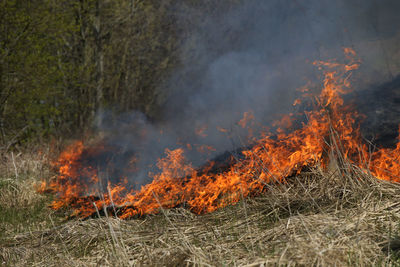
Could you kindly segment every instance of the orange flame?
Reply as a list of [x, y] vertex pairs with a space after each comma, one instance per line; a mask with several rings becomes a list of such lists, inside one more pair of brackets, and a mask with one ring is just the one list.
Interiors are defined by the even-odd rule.
[[251, 121], [254, 121], [255, 118], [253, 112], [251, 111], [246, 111], [248, 112], [244, 112], [243, 117], [238, 123], [238, 125], [242, 127], [242, 128], [246, 128], [247, 125], [247, 128]]
[[[208, 170], [200, 172], [187, 162], [182, 148], [165, 151], [166, 157], [159, 160], [157, 165], [162, 171], [156, 174], [149, 174], [154, 180], [137, 191], [128, 189], [127, 180], [117, 184], [108, 184], [106, 193], [97, 193], [95, 184], [100, 181], [95, 167], [84, 167], [77, 162], [85, 148], [82, 142], [76, 142], [64, 151], [55, 165], [58, 169], [58, 177], [46, 186], [57, 194], [57, 199], [52, 204], [52, 208], [71, 207], [75, 215], [84, 217], [110, 206], [119, 207], [118, 217], [127, 218], [138, 215], [157, 213], [160, 208], [170, 208], [183, 205], [195, 213], [199, 214], [209, 212], [238, 202], [241, 198], [260, 193], [268, 183], [284, 182], [286, 177], [300, 172], [303, 168], [317, 165], [327, 166], [327, 156], [334, 141], [342, 149], [343, 156], [354, 164], [364, 168], [366, 165], [376, 178], [400, 182], [400, 141], [395, 149], [381, 149], [372, 153], [370, 162], [366, 162], [368, 151], [366, 146], [361, 144], [359, 129], [356, 124], [359, 114], [345, 105], [341, 96], [351, 90], [349, 79], [352, 71], [357, 69], [360, 64], [353, 49], [345, 48], [344, 52], [349, 63], [347, 65], [334, 62], [317, 61], [313, 64], [323, 71], [324, 78], [322, 91], [316, 99], [316, 109], [305, 113], [307, 120], [301, 128], [288, 133], [281, 129], [276, 135], [265, 134], [252, 148], [242, 152], [242, 158], [234, 162], [227, 170], [216, 173], [211, 171], [212, 163]], [[245, 113], [240, 123], [243, 128], [252, 117], [252, 113]], [[283, 122], [288, 125], [291, 121], [289, 117], [284, 117]], [[326, 140], [333, 135], [336, 140]], [[309, 96], [308, 89], [303, 91]], [[203, 128], [199, 133], [204, 133]]]
[[201, 137], [207, 137], [207, 133], [206, 132], [208, 128], [208, 126], [206, 125], [202, 125], [198, 127], [195, 130], [196, 135], [197, 135]]

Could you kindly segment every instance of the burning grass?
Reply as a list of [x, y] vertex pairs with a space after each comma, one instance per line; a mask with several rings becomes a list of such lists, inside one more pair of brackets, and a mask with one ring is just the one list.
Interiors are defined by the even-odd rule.
[[82, 221], [75, 219], [56, 225], [48, 225], [40, 230], [8, 233], [2, 239], [0, 247], [0, 258], [4, 264], [21, 266], [72, 266], [93, 266], [97, 265], [116, 266], [148, 265], [155, 266], [201, 265], [208, 266], [237, 265], [243, 266], [298, 265], [307, 265], [324, 266], [329, 265], [346, 266], [399, 265], [398, 255], [400, 204], [398, 197], [400, 193], [400, 185], [384, 181], [378, 180], [351, 164], [344, 165], [334, 160], [326, 171], [318, 167], [289, 178], [287, 183], [275, 185], [256, 198], [242, 199], [237, 205], [224, 208], [212, 213], [198, 216], [183, 208], [167, 209], [156, 215], [149, 215], [133, 220], [123, 220], [113, 217], [104, 217]]
[[[184, 148], [166, 149], [164, 158], [159, 159], [156, 165], [160, 172], [148, 174], [153, 180], [138, 190], [131, 189], [128, 176], [135, 180], [137, 175], [136, 160], [143, 155], [133, 155], [116, 169], [112, 159], [121, 154], [118, 149], [102, 141], [90, 147], [79, 140], [66, 149], [54, 164], [58, 175], [48, 183], [44, 182], [40, 190], [54, 193], [56, 197], [52, 204], [52, 209], [70, 208], [73, 216], [84, 218], [93, 216], [102, 211], [124, 219], [158, 213], [161, 207], [165, 209], [184, 206], [196, 214], [202, 214], [212, 212], [238, 202], [243, 198], [260, 194], [270, 185], [285, 182], [288, 177], [299, 174], [306, 168], [321, 166], [326, 169], [332, 155], [342, 162], [347, 162], [370, 172], [379, 179], [398, 182], [400, 178], [399, 170], [400, 143], [394, 148], [380, 148], [372, 151], [373, 146], [365, 143], [359, 130], [360, 114], [349, 105], [345, 105], [342, 96], [352, 90], [350, 80], [353, 71], [359, 68], [360, 62], [354, 50], [344, 47], [345, 63], [338, 63], [334, 61], [317, 61], [313, 63], [323, 72], [323, 81], [320, 95], [312, 95], [303, 87], [305, 100], [310, 102], [311, 110], [302, 112], [307, 120], [294, 129], [284, 129], [279, 126], [274, 133], [265, 133], [253, 140], [253, 144], [240, 152], [240, 158], [232, 159], [228, 167], [217, 172], [212, 172], [213, 163], [198, 170], [186, 159]], [[290, 124], [296, 117], [286, 116], [279, 125]], [[244, 114], [243, 123], [252, 117], [249, 112]], [[336, 151], [340, 151], [340, 155], [333, 155]]]
[[[85, 147], [81, 141], [66, 149], [54, 165], [58, 169], [55, 178], [39, 187], [41, 192], [49, 191], [56, 195], [50, 206], [58, 213], [40, 210], [36, 225], [29, 222], [27, 227], [6, 232], [1, 241], [0, 256], [4, 263], [35, 266], [52, 265], [108, 265], [112, 266], [143, 265], [205, 265], [210, 266], [233, 265], [250, 266], [271, 265], [360, 266], [400, 264], [400, 230], [399, 173], [400, 143], [393, 149], [374, 149], [363, 142], [356, 122], [360, 115], [344, 104], [341, 95], [348, 91], [350, 73], [358, 67], [354, 51], [345, 48], [345, 55], [351, 63], [315, 62], [321, 69], [325, 69], [323, 89], [315, 101], [315, 109], [305, 113], [308, 120], [299, 129], [289, 132], [278, 130], [275, 137], [265, 135], [249, 148], [242, 151], [242, 158], [232, 161], [228, 167], [218, 172], [206, 168], [199, 171], [185, 161], [183, 149], [167, 150], [167, 157], [159, 160], [160, 174], [153, 174], [154, 180], [137, 191], [129, 191], [128, 184], [123, 178], [117, 183], [103, 185], [100, 170], [91, 165], [94, 159], [108, 155], [107, 151], [118, 153], [114, 148], [101, 144], [97, 147]], [[23, 203], [24, 187], [31, 179], [22, 180], [14, 180], [21, 183], [13, 195], [12, 186], [7, 186], [0, 190], [0, 199], [13, 197]], [[73, 211], [73, 217], [61, 223], [64, 208]], [[49, 204], [50, 199], [31, 192], [31, 199], [43, 199]], [[30, 201], [25, 207], [34, 211], [37, 201]], [[4, 220], [1, 226], [6, 230], [10, 225]], [[13, 161], [16, 179], [19, 169]], [[135, 168], [128, 167], [125, 171], [134, 172]], [[17, 205], [9, 206], [18, 212]]]

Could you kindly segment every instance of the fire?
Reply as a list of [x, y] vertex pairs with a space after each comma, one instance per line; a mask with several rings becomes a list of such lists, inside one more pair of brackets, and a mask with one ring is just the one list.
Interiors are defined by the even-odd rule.
[[[400, 182], [400, 134], [398, 140], [399, 140], [395, 148], [391, 149], [380, 149], [372, 153], [371, 157], [371, 161], [369, 163], [369, 168], [371, 172], [375, 176], [380, 179], [387, 180], [395, 182]], [[400, 133], [400, 129], [399, 132]]]
[[206, 132], [208, 128], [207, 125], [201, 125], [201, 126], [196, 128], [195, 131], [196, 135], [197, 135], [201, 137], [206, 137], [207, 135], [207, 133]]
[[[40, 185], [41, 190], [46, 189], [56, 193], [57, 198], [52, 204], [52, 208], [70, 207], [76, 216], [86, 217], [101, 211], [111, 212], [123, 218], [156, 213], [162, 208], [171, 208], [183, 205], [196, 214], [206, 213], [235, 203], [248, 196], [261, 193], [269, 183], [284, 182], [287, 177], [299, 173], [304, 168], [318, 165], [327, 166], [329, 154], [335, 146], [341, 151], [343, 158], [356, 165], [371, 172], [377, 178], [396, 182], [400, 182], [400, 141], [395, 149], [380, 149], [370, 153], [367, 146], [363, 144], [356, 122], [360, 120], [360, 115], [345, 104], [341, 96], [351, 91], [350, 80], [351, 73], [359, 67], [360, 63], [352, 49], [345, 47], [344, 52], [348, 61], [347, 64], [319, 61], [313, 63], [322, 71], [324, 76], [323, 87], [319, 96], [314, 98], [314, 109], [305, 113], [306, 120], [299, 129], [289, 131], [279, 128], [276, 134], [265, 134], [249, 149], [242, 151], [241, 159], [232, 159], [229, 168], [218, 172], [212, 171], [213, 163], [199, 171], [186, 161], [184, 148], [164, 151], [166, 156], [158, 161], [157, 166], [162, 172], [149, 174], [153, 181], [137, 190], [130, 189], [127, 177], [118, 177], [120, 182], [107, 182], [106, 190], [98, 185], [102, 180], [99, 171], [95, 166], [82, 162], [84, 158], [104, 150], [119, 153], [101, 145], [94, 149], [87, 147], [81, 142], [74, 143], [64, 151], [54, 165], [58, 172], [58, 177], [46, 185]], [[245, 113], [239, 124], [244, 126], [254, 118], [253, 113]], [[282, 122], [275, 125], [292, 126], [293, 115], [283, 117]], [[302, 88], [305, 98], [310, 96], [308, 88]], [[202, 127], [197, 130], [198, 135], [203, 135], [206, 128]], [[299, 98], [295, 104], [304, 103]], [[134, 157], [130, 162], [136, 162]], [[221, 132], [227, 131], [221, 128]]]
[[250, 123], [252, 121], [255, 119], [254, 115], [252, 111], [246, 111], [248, 112], [244, 112], [243, 117], [238, 123], [242, 128], [246, 128]]

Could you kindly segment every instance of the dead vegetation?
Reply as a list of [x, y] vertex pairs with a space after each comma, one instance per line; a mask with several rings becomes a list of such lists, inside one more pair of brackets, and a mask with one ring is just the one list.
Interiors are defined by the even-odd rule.
[[[24, 156], [20, 155], [7, 163], [1, 171], [7, 175], [2, 177], [0, 191], [1, 224], [0, 259], [2, 264], [15, 266], [131, 266], [135, 265], [168, 266], [190, 265], [211, 266], [236, 265], [241, 266], [291, 266], [295, 265], [334, 266], [394, 266], [400, 264], [398, 257], [400, 246], [399, 230], [400, 204], [400, 185], [377, 180], [364, 171], [347, 164], [332, 164], [328, 170], [323, 171], [318, 167], [290, 178], [286, 184], [271, 185], [263, 194], [254, 198], [244, 199], [236, 205], [202, 216], [197, 216], [182, 208], [163, 210], [158, 214], [125, 221], [115, 218], [106, 217], [86, 220], [65, 220], [65, 214], [55, 213], [47, 208], [49, 196], [37, 195], [33, 189], [33, 183], [43, 175], [50, 175], [44, 172], [45, 160], [40, 163], [33, 160], [24, 165]], [[15, 175], [14, 163], [19, 174]], [[39, 159], [37, 154], [30, 159]]]

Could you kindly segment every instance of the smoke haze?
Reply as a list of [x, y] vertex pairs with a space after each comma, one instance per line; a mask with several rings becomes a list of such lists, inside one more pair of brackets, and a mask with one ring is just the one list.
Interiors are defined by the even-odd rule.
[[[280, 115], [296, 111], [292, 104], [299, 95], [296, 89], [308, 83], [320, 85], [320, 74], [311, 63], [315, 60], [343, 59], [342, 47], [353, 47], [362, 61], [361, 67], [354, 78], [356, 87], [362, 89], [372, 85], [393, 79], [400, 72], [400, 15], [400, 0], [342, 0], [336, 1], [314, 0], [254, 0], [246, 2], [223, 14], [203, 15], [202, 23], [194, 27], [189, 35], [183, 37], [181, 65], [161, 88], [174, 88], [160, 92], [161, 114], [159, 121], [149, 122], [143, 114], [135, 111], [121, 115], [117, 118], [106, 112], [99, 113], [100, 123], [99, 130], [105, 133], [107, 143], [122, 149], [123, 153], [138, 155], [137, 164], [138, 171], [128, 177], [135, 185], [149, 182], [148, 173], [157, 171], [155, 164], [163, 155], [165, 149], [185, 148], [188, 159], [195, 166], [200, 166], [217, 155], [247, 145], [250, 141], [249, 132], [255, 136]], [[186, 24], [193, 15], [198, 15], [198, 10], [183, 14], [181, 6], [176, 6], [175, 10], [178, 23]], [[246, 125], [243, 119], [246, 111], [249, 119]]]

